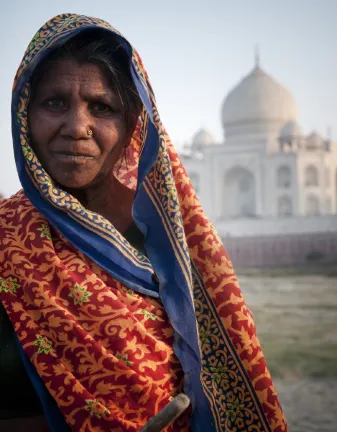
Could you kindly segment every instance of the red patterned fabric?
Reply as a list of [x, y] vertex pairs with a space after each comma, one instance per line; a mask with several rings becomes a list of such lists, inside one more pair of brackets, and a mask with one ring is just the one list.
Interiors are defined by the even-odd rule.
[[[262, 351], [256, 332], [253, 316], [244, 301], [238, 281], [232, 265], [223, 246], [212, 225], [205, 215], [193, 189], [187, 179], [187, 175], [175, 150], [170, 141], [168, 136], [166, 136], [169, 146], [169, 152], [179, 198], [187, 241], [192, 259], [197, 267], [210, 295], [219, 316], [235, 349], [241, 360], [243, 368], [251, 381], [262, 406], [271, 430], [279, 432], [288, 430], [285, 419], [269, 372]], [[238, 430], [249, 430], [248, 424], [244, 424], [243, 418], [239, 420]], [[213, 368], [217, 369], [217, 363], [214, 358]], [[236, 400], [233, 393], [232, 398], [234, 405]], [[206, 337], [211, 338], [211, 331]], [[266, 430], [257, 428], [251, 430]], [[221, 375], [221, 367], [218, 370]]]
[[[113, 279], [83, 254], [77, 251], [54, 231], [50, 230], [49, 224], [33, 206], [21, 191], [12, 198], [1, 202], [0, 215], [1, 261], [0, 297], [11, 319], [22, 346], [52, 395], [56, 400], [69, 425], [75, 430], [92, 431], [136, 431], [182, 390], [182, 372], [181, 367], [172, 349], [173, 332], [161, 303], [152, 297], [142, 296]], [[187, 431], [189, 416], [187, 414], [167, 430], [178, 430]]]
[[[127, 164], [122, 161], [116, 165], [115, 176], [129, 188], [135, 189], [144, 150], [157, 148], [153, 166], [146, 175], [139, 192], [148, 203], [151, 220], [161, 221], [150, 228], [156, 233], [165, 233], [171, 247], [164, 251], [158, 248], [155, 253], [164, 260], [174, 257], [167, 268], [159, 268], [168, 280], [175, 268], [174, 276], [181, 284], [182, 298], [171, 296], [169, 291], [160, 294], [162, 301], [138, 294], [113, 278], [86, 255], [80, 252], [54, 228], [49, 219], [43, 216], [22, 191], [0, 204], [0, 297], [13, 324], [21, 344], [73, 431], [136, 431], [165, 406], [174, 395], [183, 390], [183, 373], [173, 349], [173, 334], [182, 340], [184, 318], [179, 308], [183, 304], [190, 313], [186, 318], [197, 334], [196, 341], [182, 341], [196, 344], [200, 358], [200, 369], [194, 368], [208, 404], [212, 419], [206, 424], [210, 431], [266, 431], [285, 432], [287, 428], [257, 337], [252, 315], [245, 304], [231, 263], [213, 226], [205, 216], [182, 164], [161, 123], [148, 77], [136, 51], [132, 49], [132, 64], [147, 95], [150, 107], [144, 110], [129, 147]], [[70, 195], [55, 186], [30, 148], [27, 118], [27, 107], [29, 100], [29, 83], [24, 81], [25, 74], [34, 59], [45, 49], [81, 27], [94, 26], [116, 32], [110, 25], [98, 19], [69, 14], [65, 14], [50, 21], [38, 32], [29, 46], [18, 72], [14, 87], [18, 113], [14, 123], [15, 145], [22, 149], [16, 153], [24, 161], [25, 173], [19, 172], [30, 194], [33, 186], [51, 208], [69, 216], [67, 222], [90, 227], [90, 234], [100, 236], [122, 250], [126, 257], [139, 268], [151, 271], [151, 264], [138, 254], [104, 218], [87, 210]], [[148, 123], [151, 116], [152, 127], [157, 131], [158, 147], [147, 139]], [[170, 430], [188, 430], [188, 412]], [[202, 412], [197, 400], [192, 400], [192, 405]], [[185, 378], [189, 376], [188, 364], [184, 364]], [[166, 289], [175, 289], [178, 284], [171, 283]], [[165, 287], [166, 279], [162, 278], [160, 287]]]

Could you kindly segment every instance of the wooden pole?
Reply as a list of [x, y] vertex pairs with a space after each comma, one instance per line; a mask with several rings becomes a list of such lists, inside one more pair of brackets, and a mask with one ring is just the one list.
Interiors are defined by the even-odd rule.
[[182, 393], [177, 396], [155, 416], [149, 420], [149, 421], [139, 432], [160, 432], [167, 427], [173, 422], [187, 409], [190, 404], [190, 400], [187, 395]]

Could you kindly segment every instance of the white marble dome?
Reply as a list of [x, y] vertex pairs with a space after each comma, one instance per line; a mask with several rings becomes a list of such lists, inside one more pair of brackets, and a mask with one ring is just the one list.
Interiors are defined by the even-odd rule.
[[233, 135], [237, 135], [242, 132], [247, 133], [263, 133], [265, 129], [272, 130], [275, 134], [279, 134], [280, 129], [285, 123], [297, 121], [297, 108], [295, 100], [291, 93], [273, 78], [266, 73], [257, 65], [228, 95], [225, 100], [222, 107], [222, 123], [225, 130], [226, 137]]
[[318, 133], [314, 131], [307, 137], [307, 147], [314, 148], [319, 148], [323, 146], [324, 145], [324, 141], [323, 137], [318, 134]]
[[281, 129], [280, 134], [280, 138], [287, 139], [287, 138], [298, 137], [302, 136], [302, 131], [300, 126], [297, 122], [291, 121], [289, 122], [287, 122]]
[[207, 131], [204, 129], [200, 129], [200, 130], [196, 132], [192, 139], [192, 147], [193, 151], [201, 151], [206, 147], [212, 145], [214, 142], [213, 136]]

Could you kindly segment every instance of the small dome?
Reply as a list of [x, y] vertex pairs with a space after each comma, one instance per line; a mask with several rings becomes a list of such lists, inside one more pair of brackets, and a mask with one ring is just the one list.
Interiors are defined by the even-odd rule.
[[324, 144], [324, 140], [318, 133], [314, 132], [312, 132], [307, 138], [307, 143], [308, 147], [315, 148], [322, 147]]
[[302, 135], [301, 126], [300, 128], [299, 124], [293, 121], [291, 121], [287, 123], [281, 128], [280, 134], [280, 138], [285, 138], [298, 137]]
[[222, 123], [227, 137], [232, 135], [241, 133], [244, 129], [247, 133], [264, 131], [265, 126], [271, 125], [276, 128], [275, 132], [279, 133], [281, 125], [290, 122], [296, 122], [297, 116], [297, 107], [294, 99], [291, 93], [274, 79], [266, 73], [257, 65], [228, 95], [225, 100], [222, 107]]
[[201, 129], [193, 136], [192, 143], [192, 149], [195, 151], [202, 151], [204, 147], [205, 147], [209, 146], [213, 144], [214, 140], [211, 134], [207, 131], [203, 129]]

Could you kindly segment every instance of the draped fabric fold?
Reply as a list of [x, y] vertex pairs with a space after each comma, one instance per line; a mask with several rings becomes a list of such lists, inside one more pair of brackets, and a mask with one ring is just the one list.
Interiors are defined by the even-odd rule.
[[[23, 190], [0, 204], [0, 298], [12, 322], [20, 343], [70, 427], [75, 431], [137, 431], [178, 393], [185, 390], [191, 400], [193, 408], [171, 426], [169, 430], [189, 430], [189, 422], [193, 431], [286, 431], [287, 427], [258, 341], [252, 316], [244, 301], [231, 263], [214, 228], [204, 214], [182, 164], [161, 122], [151, 85], [138, 53], [113, 27], [100, 19], [64, 13], [47, 22], [33, 38], [20, 65], [13, 87], [12, 124], [15, 158]], [[144, 107], [128, 149], [128, 164], [119, 163], [114, 175], [124, 185], [135, 190], [133, 219], [144, 235], [146, 256], [137, 250], [103, 217], [84, 208], [79, 201], [56, 185], [43, 168], [30, 146], [27, 111], [30, 94], [30, 79], [36, 67], [49, 51], [88, 28], [116, 34], [129, 57], [131, 74]]]

